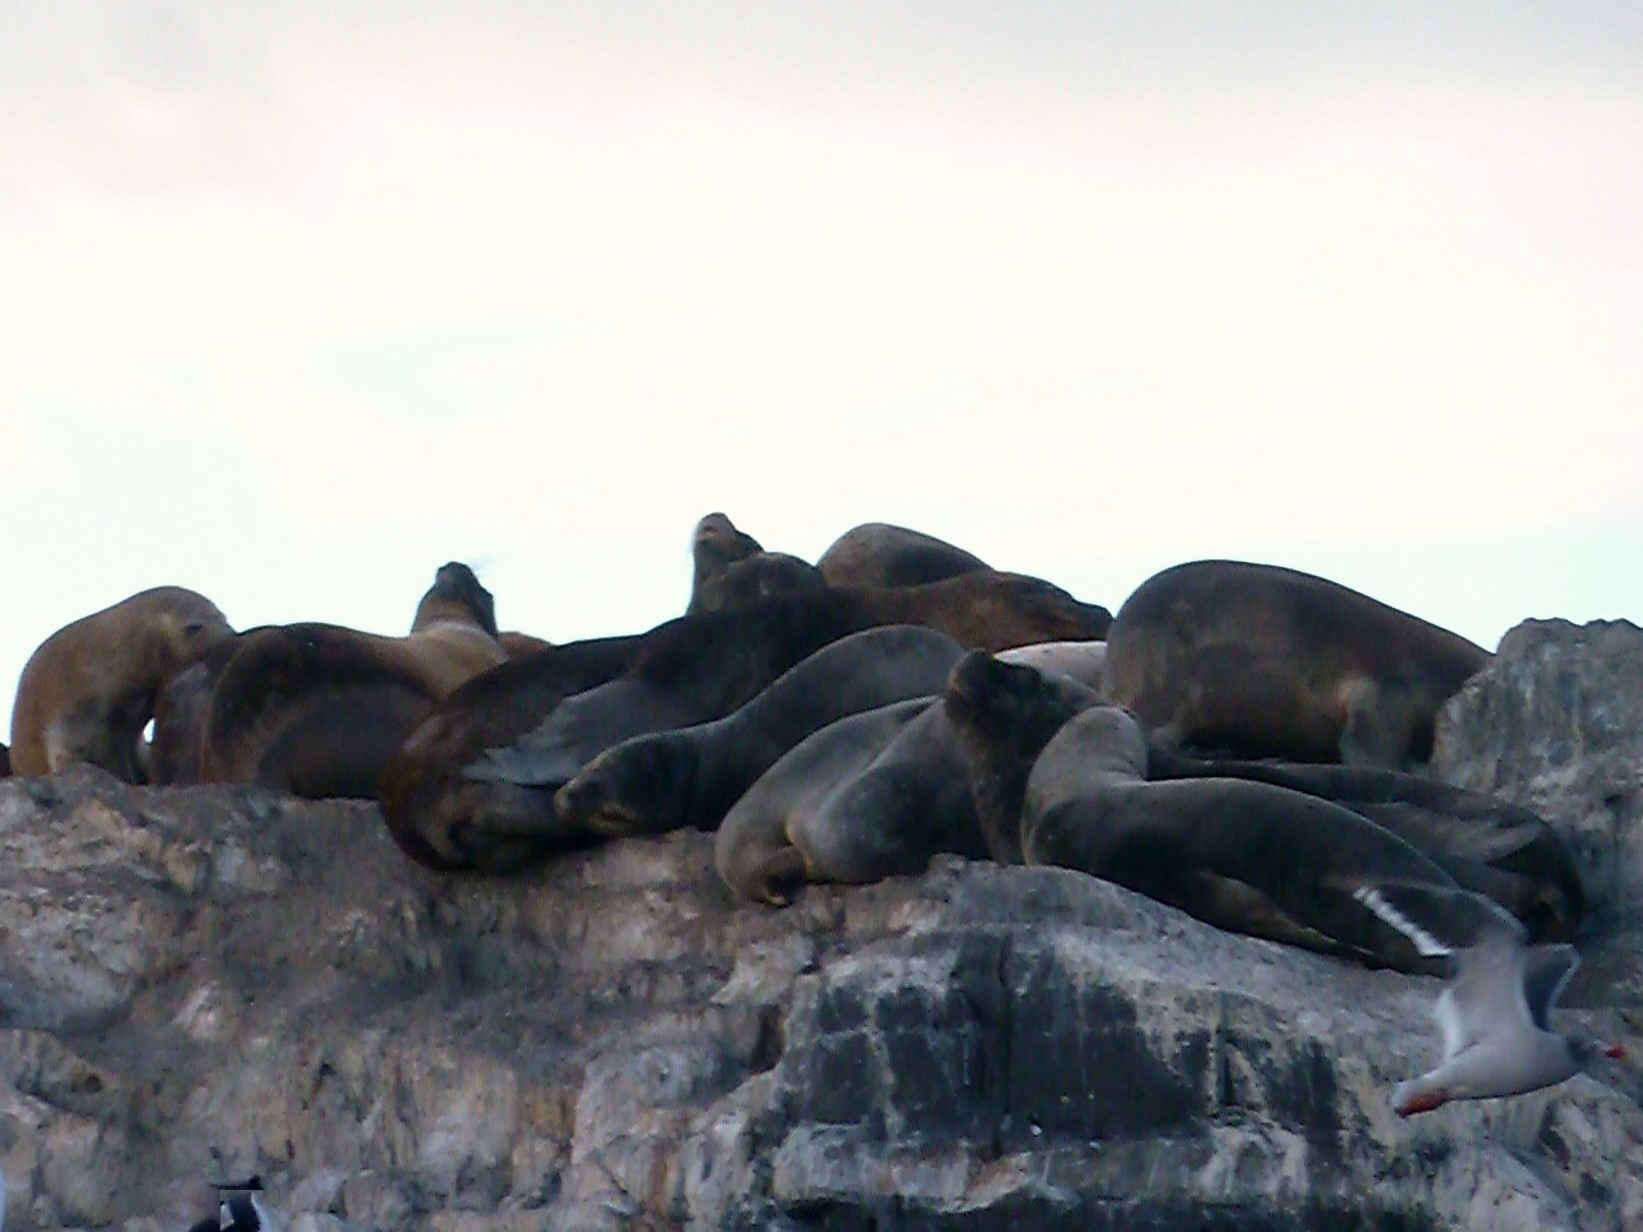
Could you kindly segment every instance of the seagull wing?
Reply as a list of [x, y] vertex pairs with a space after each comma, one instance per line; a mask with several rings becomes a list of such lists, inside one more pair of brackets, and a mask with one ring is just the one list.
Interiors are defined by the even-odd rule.
[[1535, 1027], [1542, 1031], [1550, 1031], [1548, 1019], [1549, 1010], [1557, 1001], [1579, 964], [1579, 956], [1572, 946], [1560, 944], [1536, 946], [1530, 952], [1525, 967], [1521, 988], [1525, 1012]]
[[1477, 946], [1487, 938], [1500, 936], [1515, 940], [1520, 947], [1527, 939], [1522, 926], [1512, 915], [1485, 896], [1461, 889], [1452, 883], [1385, 880], [1365, 881], [1352, 888], [1352, 897], [1384, 923], [1407, 937], [1423, 957], [1453, 955]]
[[1477, 944], [1455, 951], [1455, 972], [1435, 1011], [1444, 1032], [1445, 1058], [1490, 1039], [1527, 1031], [1530, 1021], [1523, 994], [1526, 953], [1521, 934], [1502, 930], [1486, 934]]

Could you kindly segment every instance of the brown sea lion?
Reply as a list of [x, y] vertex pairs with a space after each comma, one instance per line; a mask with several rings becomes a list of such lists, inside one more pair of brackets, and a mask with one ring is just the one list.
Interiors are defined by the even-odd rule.
[[[984, 655], [970, 654], [955, 667], [943, 701], [959, 732], [983, 827], [992, 835], [1014, 831], [1027, 861], [1062, 863], [1104, 876], [1119, 858], [1098, 833], [1079, 836], [1063, 814], [1045, 823], [1059, 800], [1089, 794], [1079, 776], [1113, 774], [1159, 790], [1122, 795], [1122, 815], [1136, 845], [1149, 841], [1138, 820], [1153, 806], [1162, 818], [1154, 835], [1172, 834], [1173, 816], [1216, 851], [1217, 880], [1203, 882], [1203, 900], [1187, 909], [1223, 925], [1245, 912], [1243, 930], [1304, 944], [1311, 928], [1316, 949], [1340, 946], [1409, 969], [1408, 937], [1366, 923], [1358, 906], [1335, 905], [1357, 923], [1324, 926], [1325, 915], [1298, 915], [1294, 899], [1279, 913], [1264, 874], [1234, 873], [1226, 834], [1206, 828], [1217, 812], [1252, 829], [1250, 861], [1296, 870], [1293, 859], [1279, 851], [1297, 829], [1312, 824], [1340, 837], [1341, 853], [1378, 879], [1401, 860], [1426, 883], [1485, 896], [1517, 917], [1536, 936], [1568, 935], [1580, 920], [1585, 902], [1573, 856], [1544, 821], [1516, 806], [1409, 775], [1380, 770], [1274, 763], [1212, 762], [1187, 758], [1146, 742], [1126, 711], [1105, 705], [1096, 694]], [[1078, 740], [1056, 745], [1070, 724], [1093, 712], [1105, 713]], [[1100, 813], [1080, 803], [1080, 823], [1095, 827]], [[1313, 839], [1293, 848], [1316, 860]], [[1051, 747], [1062, 747], [1059, 761], [1047, 762]], [[1405, 847], [1419, 855], [1419, 864], [1406, 861]], [[1096, 780], [1097, 794], [1117, 780]], [[1253, 885], [1268, 902], [1246, 893]], [[1380, 939], [1367, 949], [1366, 934]]]
[[480, 672], [508, 660], [497, 638], [493, 599], [466, 565], [454, 561], [439, 568], [433, 585], [419, 603], [409, 636], [396, 638], [314, 623], [271, 627], [243, 639], [212, 687], [200, 741], [200, 779], [207, 782], [252, 782], [309, 797], [375, 797], [384, 764], [437, 701]]
[[206, 655], [169, 679], [156, 695], [152, 732], [147, 757], [149, 781], [156, 785], [181, 785], [199, 782], [200, 744], [211, 692], [223, 670], [245, 640], [271, 626], [259, 626], [218, 642]]
[[880, 587], [920, 585], [991, 567], [976, 556], [952, 544], [918, 531], [886, 523], [865, 523], [846, 531], [818, 558], [817, 566], [829, 585], [844, 587]]
[[146, 782], [140, 750], [143, 729], [153, 716], [156, 694], [169, 678], [234, 633], [216, 605], [198, 593], [175, 586], [149, 589], [59, 629], [35, 650], [21, 673], [12, 718], [11, 764], [18, 775], [40, 775], [55, 772], [78, 760], [93, 763], [132, 783]]
[[[632, 653], [631, 666], [574, 696], [556, 691], [586, 665], [606, 662], [609, 651], [579, 653], [566, 646], [525, 659], [535, 672], [497, 668], [483, 698], [477, 688], [456, 695], [431, 718], [435, 731], [414, 734], [384, 782], [383, 810], [391, 832], [412, 857], [439, 868], [478, 868], [495, 872], [518, 868], [588, 840], [584, 827], [564, 825], [553, 807], [552, 796], [597, 754], [634, 735], [715, 720], [746, 702], [783, 672], [825, 644], [854, 632], [884, 624], [918, 624], [941, 630], [964, 646], [1004, 647], [1047, 641], [1098, 638], [1111, 621], [1104, 607], [1083, 603], [1041, 579], [986, 571], [924, 586], [874, 590], [823, 589], [732, 611], [691, 615], [659, 626], [619, 652]], [[510, 728], [539, 703], [532, 724], [496, 741], [474, 733]], [[508, 699], [508, 680], [516, 678], [529, 703]]]
[[1270, 757], [1402, 769], [1430, 760], [1436, 711], [1490, 656], [1484, 649], [1444, 629], [1328, 580], [1277, 566], [1214, 560], [1181, 564], [1149, 578], [1124, 602], [1109, 634], [1107, 677], [1111, 700], [1132, 710], [1153, 738], [1169, 746], [1219, 751], [1248, 758]]

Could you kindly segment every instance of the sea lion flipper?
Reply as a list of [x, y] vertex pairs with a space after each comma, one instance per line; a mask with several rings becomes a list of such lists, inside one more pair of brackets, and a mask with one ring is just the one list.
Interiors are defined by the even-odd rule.
[[797, 847], [787, 846], [768, 854], [750, 874], [749, 883], [756, 888], [754, 897], [775, 906], [788, 906], [795, 900], [808, 880], [806, 862], [803, 854]]

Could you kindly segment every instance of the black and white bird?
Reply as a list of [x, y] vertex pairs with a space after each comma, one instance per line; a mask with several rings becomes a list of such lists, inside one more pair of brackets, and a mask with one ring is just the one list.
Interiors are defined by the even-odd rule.
[[279, 1232], [279, 1226], [269, 1215], [260, 1200], [262, 1189], [260, 1176], [254, 1175], [244, 1182], [232, 1183], [213, 1182], [211, 1186], [222, 1194], [217, 1216], [199, 1221], [190, 1228], [188, 1232]]
[[1410, 939], [1424, 956], [1447, 958], [1450, 977], [1433, 1010], [1443, 1038], [1440, 1064], [1421, 1076], [1399, 1083], [1393, 1093], [1393, 1109], [1404, 1116], [1430, 1111], [1450, 1101], [1518, 1095], [1555, 1085], [1585, 1070], [1599, 1055], [1623, 1059], [1626, 1050], [1579, 1035], [1563, 1035], [1551, 1029], [1548, 1014], [1578, 965], [1579, 957], [1571, 945], [1553, 944], [1530, 946], [1522, 924], [1492, 903], [1463, 891], [1441, 892], [1428, 887], [1363, 885], [1353, 892], [1357, 900]]

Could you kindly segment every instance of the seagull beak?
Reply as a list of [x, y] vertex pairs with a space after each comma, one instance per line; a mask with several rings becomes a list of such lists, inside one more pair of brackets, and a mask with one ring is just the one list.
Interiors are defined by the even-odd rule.
[[1603, 1051], [1603, 1055], [1611, 1059], [1622, 1060], [1628, 1056], [1626, 1048], [1622, 1045], [1616, 1044], [1606, 1047]]

